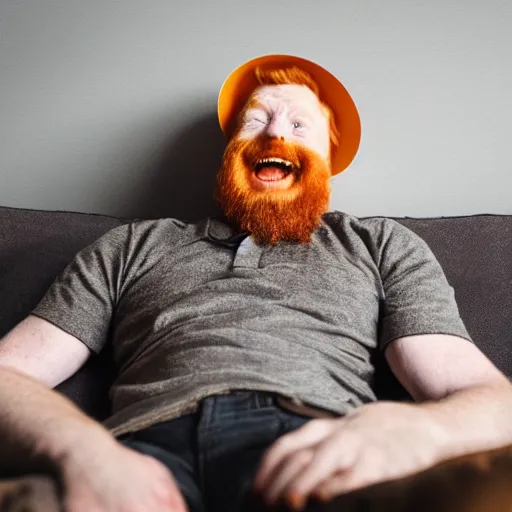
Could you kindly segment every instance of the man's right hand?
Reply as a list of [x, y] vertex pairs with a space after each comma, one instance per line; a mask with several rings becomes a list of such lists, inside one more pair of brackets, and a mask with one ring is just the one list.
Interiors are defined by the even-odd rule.
[[68, 399], [50, 389], [73, 374], [89, 358], [89, 349], [79, 340], [47, 321], [30, 315], [9, 333], [0, 343], [0, 450], [0, 473], [27, 474], [47, 471], [48, 463], [60, 471], [65, 512], [186, 512], [187, 508], [176, 483], [169, 470], [155, 459], [140, 454], [121, 445], [99, 424], [87, 416]]
[[187, 512], [187, 508], [177, 484], [170, 471], [161, 463], [152, 457], [140, 454], [121, 445], [112, 438], [92, 445], [87, 441], [87, 445], [72, 451], [60, 461], [60, 469], [63, 487], [64, 511], [69, 512]]

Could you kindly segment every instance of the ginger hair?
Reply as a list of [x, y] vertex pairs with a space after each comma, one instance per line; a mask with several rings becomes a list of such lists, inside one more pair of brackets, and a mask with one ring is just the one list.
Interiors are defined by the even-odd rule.
[[272, 69], [272, 68], [265, 69], [261, 67], [255, 68], [255, 74], [258, 82], [261, 86], [266, 85], [279, 85], [288, 84], [303, 85], [309, 88], [318, 98], [329, 120], [329, 131], [331, 144], [336, 147], [339, 143], [339, 133], [335, 123], [334, 115], [332, 109], [321, 99], [319, 87], [310, 74], [295, 66], [292, 67]]

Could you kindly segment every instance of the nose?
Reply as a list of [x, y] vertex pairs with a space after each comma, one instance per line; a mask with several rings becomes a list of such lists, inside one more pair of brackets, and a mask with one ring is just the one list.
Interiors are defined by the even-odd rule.
[[282, 118], [275, 116], [270, 121], [267, 126], [266, 133], [267, 137], [272, 138], [280, 138], [283, 140], [288, 134], [288, 128], [286, 124]]

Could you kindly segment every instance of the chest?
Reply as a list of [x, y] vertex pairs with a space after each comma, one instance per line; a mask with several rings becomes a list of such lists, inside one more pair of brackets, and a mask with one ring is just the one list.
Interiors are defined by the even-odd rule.
[[203, 310], [210, 304], [227, 308], [242, 304], [248, 307], [262, 307], [270, 304], [300, 310], [321, 311], [323, 315], [335, 320], [364, 311], [372, 317], [376, 314], [381, 293], [379, 274], [369, 255], [361, 254], [336, 242], [330, 244], [316, 240], [309, 244], [278, 244], [274, 246], [260, 246], [249, 237], [236, 244], [214, 243], [208, 240], [200, 240], [180, 248], [142, 261], [126, 287], [120, 307], [161, 309], [198, 306]]

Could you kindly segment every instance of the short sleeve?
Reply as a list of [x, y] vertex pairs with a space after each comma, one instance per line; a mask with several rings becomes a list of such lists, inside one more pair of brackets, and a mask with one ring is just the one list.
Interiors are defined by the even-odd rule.
[[61, 274], [57, 277], [40, 302], [31, 313], [46, 320], [79, 339], [93, 352], [99, 353], [107, 341], [113, 312], [121, 289], [126, 250], [128, 242], [129, 225], [123, 225], [109, 231], [92, 244], [79, 252]]
[[454, 291], [447, 280], [441, 266], [428, 246], [420, 237], [397, 222], [387, 219], [383, 224], [381, 235], [379, 266], [384, 295], [383, 305], [381, 315], [380, 346], [384, 350], [392, 340], [406, 336], [424, 334], [448, 334], [471, 340], [458, 311]]

